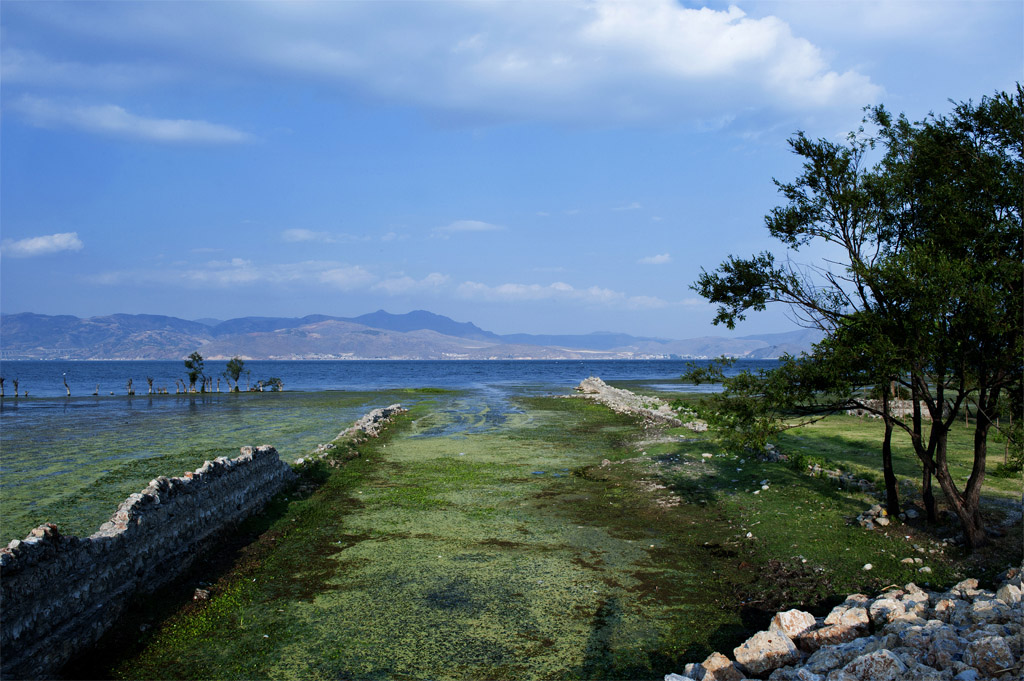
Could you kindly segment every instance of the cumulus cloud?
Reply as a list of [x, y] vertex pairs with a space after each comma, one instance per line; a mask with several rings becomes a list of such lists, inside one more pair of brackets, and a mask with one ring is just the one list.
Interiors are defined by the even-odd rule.
[[351, 290], [363, 288], [375, 281], [377, 277], [361, 266], [346, 266], [332, 268], [322, 272], [318, 277], [320, 282], [344, 290]]
[[[777, 16], [749, 17], [740, 9], [691, 8], [672, 0], [597, 0], [549, 3], [195, 3], [167, 5], [160, 3], [118, 3], [99, 14], [70, 4], [59, 19], [63, 29], [113, 41], [147, 42], [184, 65], [199, 62], [219, 69], [288, 76], [329, 83], [388, 100], [427, 107], [458, 120], [539, 120], [591, 124], [728, 120], [739, 113], [766, 109], [805, 112], [831, 107], [858, 108], [879, 98], [882, 89], [857, 70], [833, 66], [819, 47], [797, 34]], [[226, 33], [219, 28], [227, 23], [237, 29]]]
[[671, 262], [671, 255], [667, 253], [641, 258], [638, 262], [639, 264], [658, 265], [667, 264]]
[[397, 277], [383, 280], [373, 285], [371, 290], [377, 290], [393, 295], [397, 295], [418, 292], [430, 292], [437, 291], [447, 284], [450, 278], [449, 276], [436, 272], [428, 275], [422, 279], [416, 280], [408, 276]]
[[0, 246], [0, 250], [3, 254], [13, 257], [31, 257], [45, 255], [65, 251], [77, 251], [85, 247], [76, 232], [69, 232], [28, 238], [17, 240], [4, 240]]
[[252, 139], [250, 135], [230, 127], [200, 120], [151, 118], [135, 115], [119, 106], [111, 104], [95, 105], [67, 104], [44, 98], [24, 96], [14, 102], [12, 109], [24, 116], [29, 123], [38, 127], [51, 128], [69, 128], [97, 134], [165, 143], [197, 143], [230, 144], [247, 142]]
[[457, 286], [457, 293], [460, 297], [480, 300], [513, 302], [549, 300], [633, 309], [654, 309], [668, 306], [670, 303], [659, 298], [647, 296], [631, 296], [609, 289], [596, 286], [585, 288], [577, 288], [565, 282], [555, 282], [547, 285], [510, 283], [492, 286], [477, 282], [467, 281]]

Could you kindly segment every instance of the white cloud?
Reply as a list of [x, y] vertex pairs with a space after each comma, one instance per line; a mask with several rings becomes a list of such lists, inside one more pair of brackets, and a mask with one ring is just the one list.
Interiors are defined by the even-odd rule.
[[631, 203], [615, 207], [613, 210], [618, 211], [627, 211], [638, 210], [642, 208], [641, 204], [637, 202], [631, 202]]
[[505, 229], [501, 226], [477, 220], [459, 220], [438, 228], [434, 231], [441, 234], [449, 234], [459, 232], [474, 232], [497, 231]]
[[303, 228], [292, 228], [282, 231], [281, 236], [283, 241], [294, 243], [308, 242], [329, 244], [340, 243], [365, 243], [377, 240], [384, 242], [389, 242], [406, 238], [394, 232], [388, 232], [377, 237], [370, 235], [358, 235], [346, 233], [336, 233], [310, 230]]
[[13, 104], [12, 109], [24, 116], [32, 125], [47, 128], [70, 128], [92, 133], [164, 143], [203, 143], [226, 144], [247, 142], [252, 139], [250, 135], [226, 126], [199, 120], [147, 118], [133, 114], [118, 106], [110, 104], [96, 105], [64, 104], [48, 99], [24, 95]]
[[77, 251], [85, 247], [76, 232], [69, 232], [29, 238], [18, 240], [4, 240], [0, 246], [3, 253], [12, 257], [31, 257], [45, 255], [65, 251]]
[[642, 258], [638, 262], [639, 264], [656, 265], [669, 264], [672, 259], [670, 253], [666, 253]]
[[408, 276], [397, 277], [383, 280], [373, 285], [372, 289], [382, 291], [392, 295], [397, 295], [418, 292], [428, 292], [440, 290], [449, 280], [449, 276], [434, 272], [420, 280], [416, 280]]
[[376, 280], [376, 276], [360, 266], [346, 266], [329, 269], [323, 272], [319, 275], [319, 281], [321, 282], [343, 290], [350, 290], [363, 288], [370, 284]]
[[176, 70], [164, 65], [125, 63], [107, 63], [89, 64], [80, 62], [51, 59], [35, 51], [5, 47], [0, 53], [0, 79], [7, 85], [22, 84], [34, 86], [56, 86], [77, 89], [95, 89], [118, 90], [157, 85], [182, 76]]
[[631, 309], [653, 309], [667, 307], [670, 303], [659, 298], [647, 296], [630, 296], [613, 290], [595, 286], [579, 289], [565, 282], [555, 282], [547, 285], [508, 283], [492, 286], [477, 282], [467, 281], [457, 286], [457, 294], [462, 298], [494, 301], [515, 302], [548, 300]]
[[333, 241], [333, 237], [329, 233], [312, 231], [307, 229], [294, 228], [285, 230], [281, 234], [282, 239], [287, 242], [324, 242], [329, 243]]
[[740, 113], [763, 110], [806, 112], [835, 107], [857, 109], [878, 99], [882, 89], [861, 72], [834, 67], [819, 47], [793, 33], [788, 23], [774, 16], [750, 17], [739, 9], [690, 8], [672, 0], [596, 0], [567, 2], [382, 3], [364, 2], [294, 3], [118, 3], [97, 14], [73, 5], [47, 19], [69, 32], [112, 42], [150, 45], [181, 65], [202, 64], [206, 70], [304, 78], [394, 101], [452, 114], [460, 121], [546, 120], [575, 124], [668, 123], [728, 120]]
[[294, 263], [277, 263], [261, 264], [244, 258], [234, 258], [230, 260], [213, 260], [191, 266], [176, 263], [165, 269], [153, 268], [107, 272], [91, 278], [94, 283], [116, 285], [128, 282], [193, 287], [208, 287], [227, 288], [260, 284], [281, 285], [325, 286], [346, 290], [364, 288], [376, 281], [377, 277], [362, 266], [328, 261], [305, 261]]

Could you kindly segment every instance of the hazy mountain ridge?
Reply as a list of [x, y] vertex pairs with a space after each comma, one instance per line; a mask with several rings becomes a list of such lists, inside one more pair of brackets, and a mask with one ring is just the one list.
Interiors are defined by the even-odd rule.
[[311, 315], [300, 318], [249, 317], [216, 322], [212, 320], [192, 321], [167, 316], [118, 314], [81, 319], [70, 315], [52, 316], [27, 313], [0, 315], [0, 356], [4, 359], [180, 359], [197, 350], [208, 359], [225, 359], [235, 356], [251, 359], [449, 359], [710, 358], [724, 355], [755, 358], [770, 358], [809, 349], [821, 334], [805, 330], [732, 339], [712, 336], [678, 340], [661, 339], [613, 333], [596, 333], [576, 335], [494, 334], [468, 322], [459, 322], [424, 310], [398, 315], [381, 311], [351, 318]]

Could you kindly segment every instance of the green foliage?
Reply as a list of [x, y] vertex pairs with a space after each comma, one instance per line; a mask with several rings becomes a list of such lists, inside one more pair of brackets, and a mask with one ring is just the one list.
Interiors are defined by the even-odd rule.
[[[974, 104], [958, 103], [950, 116], [933, 116], [914, 123], [875, 107], [865, 121], [875, 127], [873, 136], [860, 129], [843, 144], [798, 133], [788, 142], [804, 163], [802, 171], [792, 183], [775, 182], [787, 202], [765, 216], [767, 231], [793, 253], [810, 244], [826, 245], [833, 254], [827, 262], [800, 264], [765, 251], [746, 260], [730, 256], [714, 274], [703, 271], [692, 288], [719, 306], [715, 321], [731, 328], [750, 310], [763, 310], [769, 302], [785, 302], [799, 322], [827, 333], [811, 354], [785, 360], [779, 372], [725, 378], [721, 370], [709, 369], [697, 377], [723, 382], [726, 390], [716, 403], [715, 424], [729, 429], [734, 445], [759, 447], [784, 427], [781, 421], [796, 412], [829, 412], [864, 403], [864, 389], [882, 396], [895, 381], [901, 393], [922, 404], [931, 420], [882, 418], [887, 427], [899, 427], [914, 436], [915, 451], [927, 471], [934, 474], [974, 546], [985, 540], [976, 494], [984, 475], [986, 431], [994, 420], [1001, 392], [1021, 390], [1024, 331], [1020, 310], [1024, 308], [1024, 233], [1021, 222], [1021, 198], [1024, 190], [1024, 92], [1019, 84], [1014, 94], [1000, 93]], [[980, 416], [974, 472], [962, 492], [954, 484], [945, 460], [945, 442], [957, 410], [970, 401]], [[878, 145], [883, 158], [870, 168], [865, 161]]]
[[277, 377], [271, 377], [260, 382], [264, 389], [273, 392], [277, 392], [283, 390], [283, 382], [281, 378]]
[[[204, 360], [201, 354], [197, 350], [189, 355], [184, 361], [185, 366], [189, 381], [189, 390], [194, 392], [197, 381], [203, 376], [204, 364]], [[203, 389], [205, 393], [205, 385]]]
[[232, 391], [237, 392], [239, 391], [238, 384], [239, 378], [244, 370], [244, 361], [236, 356], [227, 362], [226, 368], [224, 375], [229, 381], [234, 383]]

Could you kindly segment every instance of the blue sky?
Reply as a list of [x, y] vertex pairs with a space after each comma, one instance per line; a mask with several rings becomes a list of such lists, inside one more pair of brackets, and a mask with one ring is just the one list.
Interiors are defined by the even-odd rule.
[[[726, 332], [710, 323], [715, 311], [688, 288], [703, 267], [711, 270], [727, 257], [772, 248], [762, 217], [780, 201], [771, 178], [792, 179], [798, 166], [785, 141], [795, 131], [837, 139], [858, 126], [864, 106], [879, 103], [915, 118], [1012, 87], [1024, 70], [1024, 4], [1017, 0], [697, 3], [662, 0], [619, 2], [28, 2], [5, 0], [0, 7], [0, 230], [0, 307], [3, 311], [88, 316], [121, 312], [203, 317], [339, 315], [426, 309], [497, 332], [571, 333], [601, 330], [679, 338]], [[782, 309], [750, 317], [732, 336], [795, 329]]]

